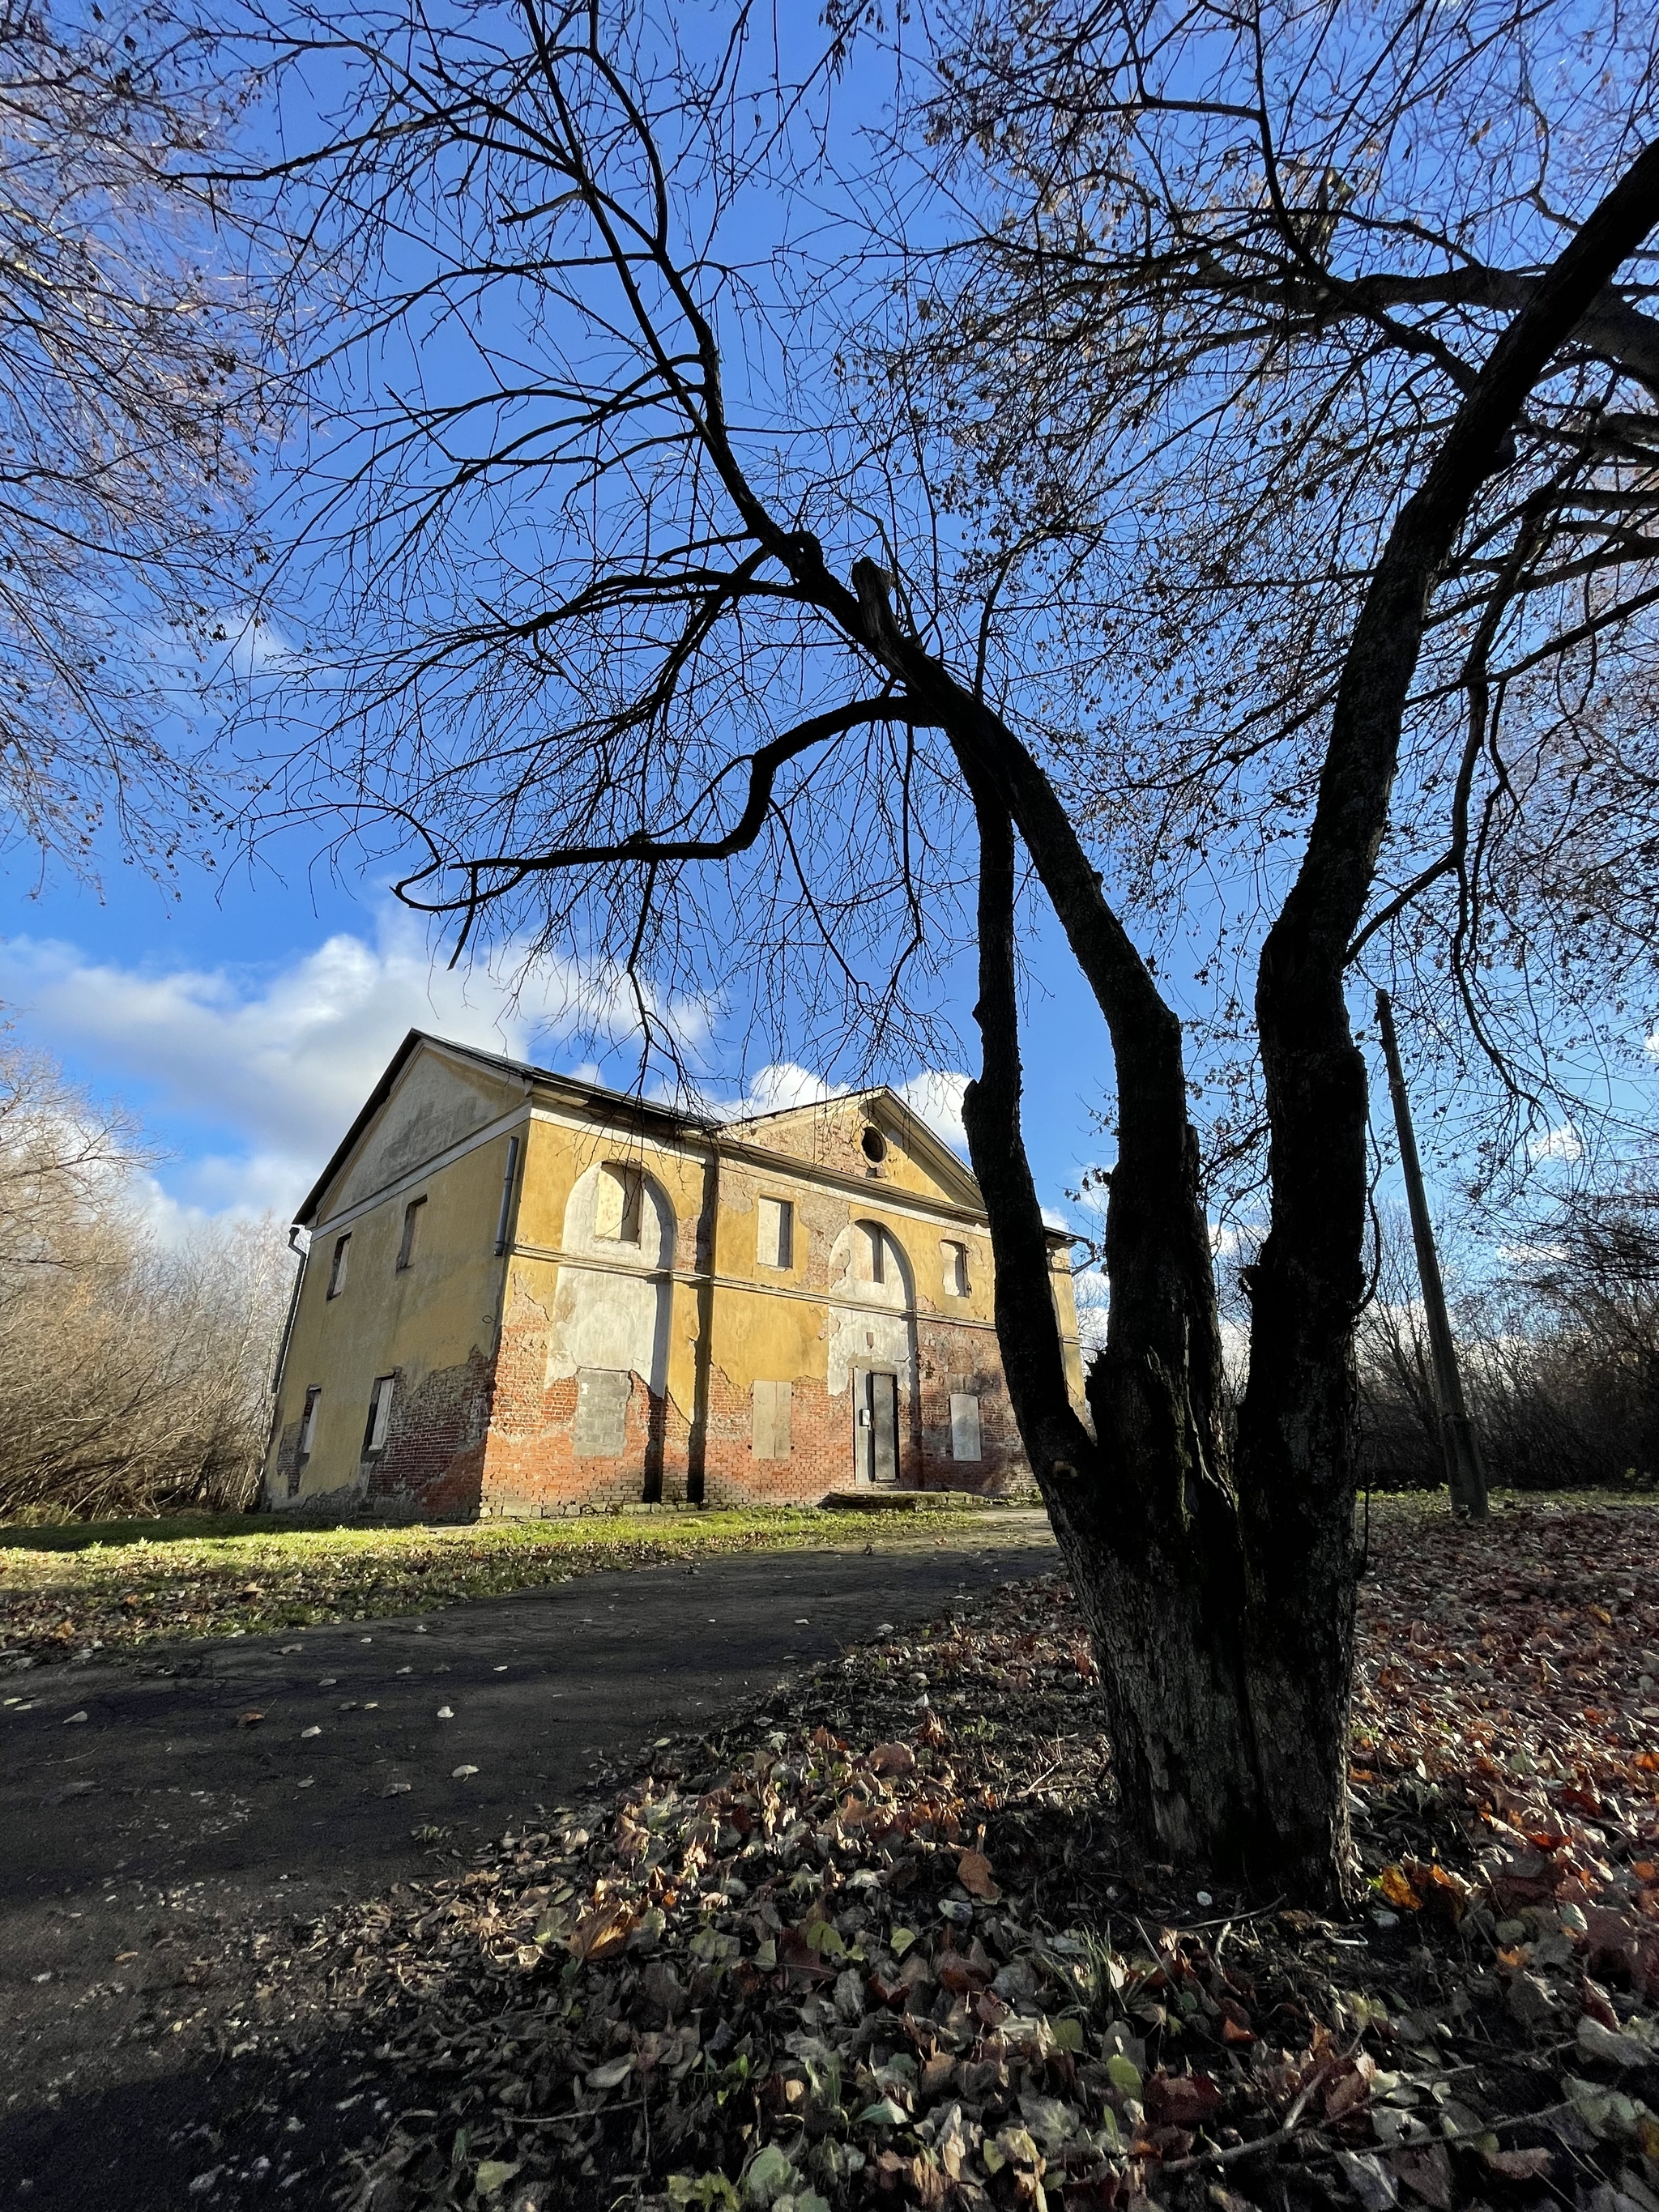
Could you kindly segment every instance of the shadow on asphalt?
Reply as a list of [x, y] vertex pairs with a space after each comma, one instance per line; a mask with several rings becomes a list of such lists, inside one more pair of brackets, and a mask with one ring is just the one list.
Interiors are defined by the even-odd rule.
[[[462, 1852], [545, 1808], [582, 1803], [659, 1733], [693, 1729], [877, 1631], [1053, 1565], [1052, 1537], [1041, 1514], [1008, 1514], [971, 1545], [924, 1538], [881, 1549], [743, 1555], [589, 1577], [414, 1618], [341, 1624], [199, 1645], [147, 1662], [42, 1668], [12, 1678], [0, 1775], [0, 1907], [6, 1935], [0, 1961], [9, 2076], [0, 2124], [0, 2207], [107, 2204], [123, 2212], [167, 2212], [205, 2198], [189, 2184], [224, 2160], [240, 2116], [273, 2099], [306, 2142], [355, 2142], [354, 2125], [383, 2129], [375, 2099], [410, 2086], [380, 2081], [369, 2054], [331, 2042], [325, 2018], [310, 2022], [301, 2057], [281, 2070], [236, 2047], [252, 1984], [245, 1960], [255, 1929], [302, 1943], [306, 1925], [338, 1904], [434, 1872], [434, 1847]], [[226, 2173], [234, 2203], [303, 2200], [304, 2188], [276, 2193], [275, 2173]]]

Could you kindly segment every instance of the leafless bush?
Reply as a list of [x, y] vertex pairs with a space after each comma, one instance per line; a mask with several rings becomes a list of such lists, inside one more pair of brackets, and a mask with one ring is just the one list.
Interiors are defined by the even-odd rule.
[[131, 1178], [148, 1157], [128, 1116], [93, 1104], [41, 1056], [0, 1050], [0, 1517], [106, 1516], [198, 1506], [232, 1510], [252, 1502], [265, 1437], [270, 1366], [288, 1285], [289, 1265], [270, 1221], [204, 1233], [181, 1249], [162, 1249], [131, 1204]]
[[[1523, 1489], [1651, 1486], [1659, 1477], [1659, 1200], [1632, 1195], [1577, 1199], [1564, 1208], [1538, 1246], [1518, 1255], [1512, 1273], [1458, 1297], [1454, 1316], [1467, 1393], [1491, 1480]], [[1404, 1231], [1386, 1227], [1377, 1292], [1359, 1333], [1364, 1468], [1376, 1487], [1434, 1487], [1445, 1480], [1431, 1364]]]

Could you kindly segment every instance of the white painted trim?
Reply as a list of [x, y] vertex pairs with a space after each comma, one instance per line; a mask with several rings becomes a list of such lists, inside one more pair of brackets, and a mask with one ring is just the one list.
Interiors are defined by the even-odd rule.
[[[949, 1199], [933, 1199], [885, 1181], [848, 1175], [784, 1154], [720, 1137], [672, 1139], [639, 1131], [628, 1132], [631, 1145], [643, 1154], [647, 1148], [675, 1158], [702, 1158], [716, 1148], [724, 1158], [739, 1163], [795, 1189], [832, 1190], [864, 1201], [870, 1210], [931, 1224], [944, 1221], [989, 1237], [988, 1218], [984, 1212]], [[530, 1118], [585, 1133], [611, 1135], [574, 1112], [537, 1104]]]
[[[990, 1237], [988, 1217], [947, 1200], [934, 1200], [889, 1183], [863, 1180], [759, 1148], [715, 1140], [723, 1157], [740, 1162], [797, 1189], [840, 1191], [852, 1201], [861, 1200], [869, 1211], [931, 1225], [944, 1222]], [[532, 1121], [541, 1121], [599, 1139], [615, 1135], [579, 1114], [526, 1102], [512, 1109], [465, 1138], [345, 1208], [312, 1225], [311, 1235], [319, 1238], [340, 1232], [378, 1206], [395, 1198], [484, 1145]], [[629, 1132], [640, 1146], [674, 1158], [699, 1158], [712, 1149], [711, 1140], [695, 1139], [676, 1142]], [[538, 1247], [535, 1256], [568, 1256], [550, 1255]], [[676, 1279], [692, 1281], [701, 1279], [687, 1274]]]
[[377, 1206], [397, 1197], [475, 1150], [527, 1123], [532, 1115], [528, 1104], [521, 1104], [416, 1168], [312, 1228], [313, 1237], [322, 1237], [350, 1225]]
[[[591, 1254], [516, 1242], [510, 1245], [508, 1257], [524, 1258], [587, 1272], [690, 1286], [710, 1285], [714, 1290], [804, 1302], [848, 1314], [879, 1313], [994, 1334], [994, 1321], [915, 1307], [866, 1307], [860, 1303], [836, 1297], [829, 1291], [676, 1269], [671, 1267], [644, 1267]], [[1061, 1344], [1076, 1345], [1079, 1339], [1061, 1332]]]

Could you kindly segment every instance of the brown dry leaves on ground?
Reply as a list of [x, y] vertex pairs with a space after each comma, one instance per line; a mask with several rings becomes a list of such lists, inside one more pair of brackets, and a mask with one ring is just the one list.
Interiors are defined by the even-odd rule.
[[1580, 2212], [1659, 2212], [1659, 1820], [1651, 1711], [1659, 1627], [1653, 1512], [1524, 1510], [1472, 1531], [1413, 1510], [1383, 1522], [1366, 1592], [1353, 1789], [1370, 1899], [1351, 1923], [1203, 1890], [1127, 1854], [1111, 1828], [1089, 1653], [1064, 1584], [1050, 1576], [910, 1638], [857, 1650], [714, 1740], [658, 1747], [653, 1769], [612, 1803], [503, 1840], [489, 1863], [320, 1926], [295, 1970], [374, 2053], [362, 2080], [386, 2117], [342, 2163], [307, 2166], [289, 2139], [225, 2145], [195, 2201], [237, 2203], [252, 2173], [360, 2212], [526, 2212], [617, 2203], [799, 2212], [924, 2206], [930, 2212], [1176, 2212], [1578, 2206]]

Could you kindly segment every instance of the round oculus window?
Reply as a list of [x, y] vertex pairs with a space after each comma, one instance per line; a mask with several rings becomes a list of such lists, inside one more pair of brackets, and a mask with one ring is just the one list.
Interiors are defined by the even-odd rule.
[[878, 1164], [884, 1159], [887, 1151], [887, 1142], [881, 1132], [872, 1127], [865, 1128], [861, 1139], [861, 1148], [866, 1158], [873, 1164]]

